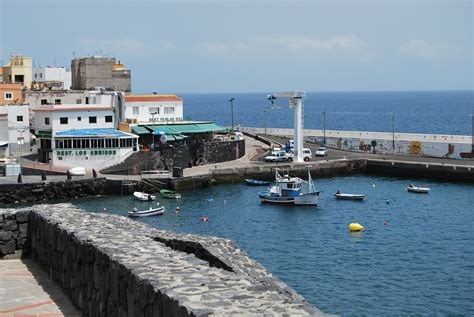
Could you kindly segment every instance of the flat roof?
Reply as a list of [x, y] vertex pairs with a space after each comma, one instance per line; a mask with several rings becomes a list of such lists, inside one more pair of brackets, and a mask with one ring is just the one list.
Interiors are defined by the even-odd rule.
[[156, 101], [183, 101], [183, 99], [173, 94], [168, 95], [162, 94], [156, 94], [152, 95], [126, 95], [125, 97], [125, 101], [128, 102], [137, 102]]
[[33, 111], [40, 111], [38, 112], [45, 111], [84, 111], [95, 110], [100, 111], [113, 110], [113, 108], [109, 107], [68, 107], [70, 108], [64, 107], [48, 107], [50, 108], [45, 108], [33, 109]]
[[127, 133], [111, 128], [97, 128], [95, 129], [82, 129], [63, 131], [59, 131], [55, 133], [55, 137], [84, 137], [97, 136], [104, 137], [102, 136], [111, 137], [128, 137], [132, 136], [135, 137], [135, 135]]

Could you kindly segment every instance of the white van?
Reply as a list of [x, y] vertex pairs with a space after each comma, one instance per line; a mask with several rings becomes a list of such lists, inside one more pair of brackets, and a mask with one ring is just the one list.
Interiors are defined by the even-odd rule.
[[[312, 153], [311, 149], [307, 148], [303, 148], [303, 157], [304, 161], [310, 161], [312, 157]], [[293, 161], [293, 150], [292, 150], [288, 153], [291, 154], [288, 158], [288, 161]]]

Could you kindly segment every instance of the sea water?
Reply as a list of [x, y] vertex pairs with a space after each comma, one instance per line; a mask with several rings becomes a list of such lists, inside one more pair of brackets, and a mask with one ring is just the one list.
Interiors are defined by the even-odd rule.
[[[402, 91], [394, 92], [307, 92], [304, 104], [304, 129], [324, 129], [324, 115], [326, 119], [326, 129], [331, 130], [391, 132], [393, 128], [397, 132], [435, 134], [472, 135], [472, 115], [474, 111], [474, 91]], [[231, 108], [228, 100], [233, 96], [234, 123], [243, 127], [265, 127], [265, 116], [263, 110], [267, 111], [267, 126], [275, 128], [293, 128], [293, 112], [288, 106], [288, 99], [276, 99], [276, 106], [272, 108], [270, 102], [266, 99], [266, 95], [273, 92], [256, 93], [198, 94], [179, 94], [184, 100], [184, 114], [195, 120], [208, 120], [224, 126], [231, 126]]]
[[[472, 315], [474, 311], [474, 186], [469, 184], [456, 184], [423, 180], [417, 181], [403, 179], [366, 176], [352, 176], [316, 179], [317, 190], [322, 190], [319, 207], [297, 207], [262, 205], [256, 193], [266, 188], [251, 187], [241, 183], [214, 186], [184, 193], [181, 200], [157, 199], [167, 210], [164, 216], [136, 219], [159, 229], [231, 238], [252, 257], [324, 312], [347, 316], [444, 315]], [[100, 212], [105, 208], [112, 213], [124, 215], [134, 207], [148, 208], [148, 203], [134, 200], [131, 196], [76, 200], [72, 202], [87, 211]], [[338, 190], [347, 193], [366, 194], [364, 202], [336, 200], [333, 195]], [[405, 187], [414, 181], [416, 185], [432, 187], [430, 194], [417, 194], [406, 192]], [[366, 232], [350, 233], [347, 226], [353, 222], [357, 222], [366, 227]], [[174, 213], [179, 205], [180, 213]], [[201, 221], [205, 216], [209, 221]]]

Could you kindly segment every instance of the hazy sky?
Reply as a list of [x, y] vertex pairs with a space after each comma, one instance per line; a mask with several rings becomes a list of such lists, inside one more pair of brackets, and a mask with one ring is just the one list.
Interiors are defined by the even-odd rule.
[[473, 0], [397, 0], [267, 1], [263, 0], [241, 1], [133, 1], [109, 0], [81, 1], [75, 0], [47, 1], [0, 0], [0, 57], [5, 64], [12, 52], [32, 56], [36, 65], [60, 65], [70, 68], [70, 59], [99, 53], [106, 56], [114, 56], [132, 70], [132, 89], [136, 92], [241, 92], [294, 90], [319, 91], [474, 89], [473, 24]]

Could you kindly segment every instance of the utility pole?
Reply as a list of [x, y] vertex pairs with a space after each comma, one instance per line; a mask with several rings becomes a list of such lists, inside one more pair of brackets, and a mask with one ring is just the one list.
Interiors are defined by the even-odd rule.
[[233, 101], [236, 99], [234, 98], [230, 98], [229, 100], [231, 107], [231, 132], [235, 131], [234, 130], [234, 122], [233, 107]]
[[[154, 152], [155, 149], [155, 133], [154, 135], [155, 130], [153, 130], [152, 135], [152, 146]], [[158, 113], [157, 112], [154, 112], [150, 113], [152, 116], [152, 120], [154, 125], [155, 120], [154, 116]]]
[[264, 114], [265, 121], [264, 122], [264, 133], [266, 137], [267, 134], [267, 110], [263, 110]]
[[392, 114], [392, 145], [393, 155], [395, 152], [395, 116], [394, 112], [390, 113]]
[[326, 113], [324, 110], [323, 115], [323, 142], [325, 146], [326, 144]]
[[17, 138], [17, 143], [20, 147], [20, 157], [19, 161], [20, 165], [20, 176], [22, 173], [22, 152], [24, 141], [24, 137], [22, 137], [23, 130], [22, 132], [21, 130], [21, 136]]

